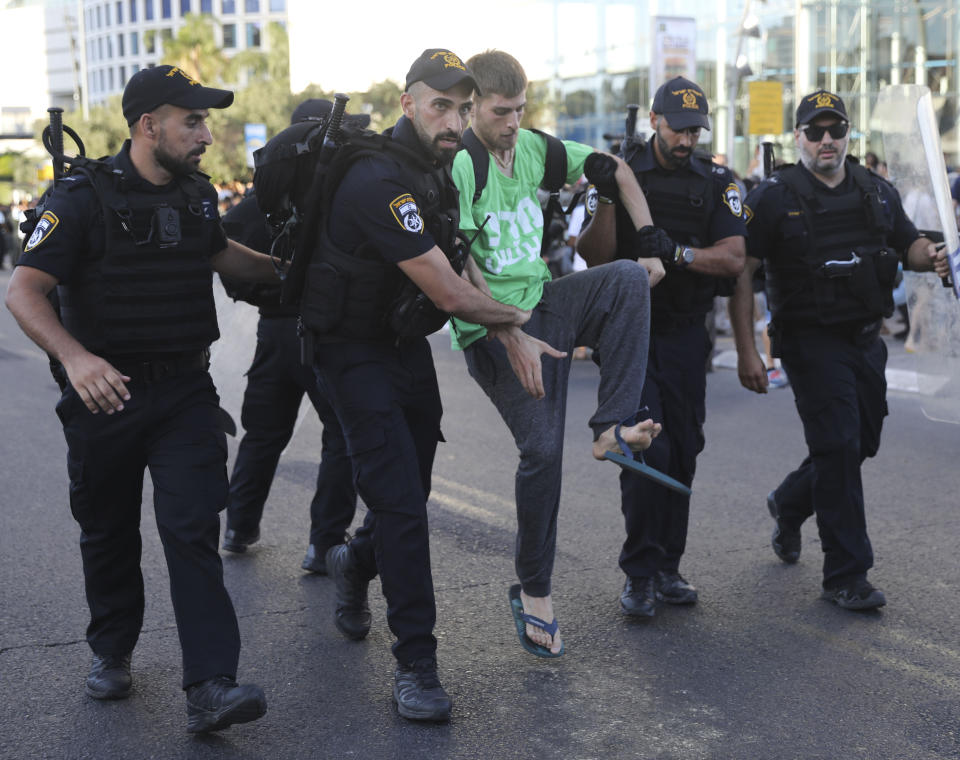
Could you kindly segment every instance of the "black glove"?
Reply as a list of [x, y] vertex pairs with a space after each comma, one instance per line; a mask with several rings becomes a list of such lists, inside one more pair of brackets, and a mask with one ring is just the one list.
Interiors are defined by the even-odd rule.
[[639, 258], [658, 258], [668, 264], [675, 264], [678, 257], [678, 250], [682, 249], [663, 229], [649, 225], [637, 230], [635, 240], [635, 249], [639, 251]]
[[590, 183], [594, 185], [601, 196], [611, 199], [617, 199], [619, 191], [615, 175], [617, 164], [612, 156], [601, 153], [591, 153], [584, 162], [584, 173]]

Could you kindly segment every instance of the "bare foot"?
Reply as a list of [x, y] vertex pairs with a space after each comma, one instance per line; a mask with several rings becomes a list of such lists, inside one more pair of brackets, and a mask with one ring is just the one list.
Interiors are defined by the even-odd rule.
[[[552, 622], [554, 618], [551, 596], [541, 597], [532, 597], [521, 591], [521, 600], [523, 607], [523, 611], [527, 614], [535, 616], [548, 623]], [[526, 628], [526, 635], [535, 643], [545, 647], [555, 654], [560, 652], [562, 645], [559, 628], [553, 638], [542, 629], [527, 623]]]
[[[622, 439], [632, 451], [646, 450], [651, 445], [653, 440], [660, 432], [662, 428], [661, 424], [654, 423], [651, 418], [640, 422], [630, 427], [622, 427], [620, 431]], [[602, 433], [593, 445], [593, 457], [601, 461], [607, 452], [622, 453], [615, 437], [615, 426], [611, 426], [608, 430]]]

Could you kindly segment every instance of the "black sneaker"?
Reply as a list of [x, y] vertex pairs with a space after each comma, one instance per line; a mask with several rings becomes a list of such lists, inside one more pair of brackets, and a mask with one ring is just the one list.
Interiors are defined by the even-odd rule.
[[860, 578], [829, 588], [824, 588], [820, 598], [833, 602], [843, 609], [855, 610], [868, 610], [883, 607], [886, 603], [884, 592], [876, 588], [865, 579]]
[[451, 701], [439, 681], [435, 658], [421, 658], [408, 665], [399, 664], [395, 672], [395, 680], [393, 694], [400, 715], [410, 720], [431, 721], [448, 721], [451, 713]]
[[657, 603], [656, 582], [654, 577], [638, 576], [628, 576], [625, 582], [624, 588], [620, 596], [620, 606], [623, 614], [635, 617], [649, 618], [655, 615]]
[[677, 572], [658, 571], [656, 575], [656, 596], [658, 600], [675, 605], [688, 605], [696, 603], [698, 599], [698, 590]]
[[801, 551], [801, 535], [799, 529], [791, 529], [782, 522], [779, 517], [779, 509], [774, 496], [774, 491], [767, 495], [767, 504], [769, 512], [776, 522], [776, 526], [772, 534], [771, 545], [777, 557], [787, 564], [794, 564], [798, 561]]
[[353, 640], [360, 640], [366, 637], [371, 627], [371, 617], [367, 594], [369, 582], [361, 579], [353, 552], [348, 544], [338, 544], [328, 550], [325, 557], [327, 572], [336, 584], [336, 603], [335, 624], [344, 635]]
[[258, 541], [260, 537], [259, 528], [250, 533], [246, 533], [228, 527], [225, 531], [222, 549], [234, 553], [245, 553], [248, 547]]
[[233, 724], [253, 721], [263, 716], [266, 712], [266, 702], [263, 690], [258, 686], [250, 684], [239, 685], [231, 678], [219, 676], [201, 682], [186, 688], [188, 722], [188, 733], [201, 733], [219, 730]]
[[90, 671], [85, 682], [85, 693], [89, 696], [96, 699], [123, 699], [129, 696], [132, 686], [132, 680], [130, 668], [131, 660], [131, 653], [123, 655], [94, 655]]
[[327, 569], [324, 552], [319, 552], [314, 544], [310, 544], [301, 565], [302, 569], [317, 575], [327, 575]]

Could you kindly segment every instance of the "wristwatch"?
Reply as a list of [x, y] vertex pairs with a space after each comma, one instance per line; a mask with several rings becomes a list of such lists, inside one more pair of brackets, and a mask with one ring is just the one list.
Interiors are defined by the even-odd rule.
[[693, 249], [687, 246], [679, 246], [678, 244], [676, 251], [674, 263], [681, 267], [686, 267], [694, 261], [695, 257], [695, 253]]

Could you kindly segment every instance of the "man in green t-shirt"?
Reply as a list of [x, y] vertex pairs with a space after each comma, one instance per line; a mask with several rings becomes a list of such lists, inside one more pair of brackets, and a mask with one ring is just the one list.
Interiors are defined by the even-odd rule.
[[[464, 350], [469, 372], [494, 403], [514, 437], [521, 458], [516, 477], [518, 532], [515, 563], [520, 585], [511, 589], [511, 603], [525, 649], [542, 657], [562, 655], [563, 646], [553, 612], [550, 583], [555, 553], [567, 387], [572, 348], [583, 345], [592, 347], [602, 360], [597, 410], [589, 422], [594, 434], [593, 454], [598, 460], [617, 447], [613, 429], [620, 422], [622, 438], [634, 449], [645, 449], [661, 428], [650, 420], [636, 421], [648, 350], [650, 281], [646, 270], [635, 261], [620, 261], [553, 281], [540, 255], [544, 221], [536, 193], [545, 176], [546, 139], [518, 126], [526, 101], [526, 75], [517, 60], [502, 51], [486, 51], [468, 61], [482, 95], [476, 98], [472, 129], [490, 156], [487, 180], [481, 195], [474, 203], [475, 171], [469, 152], [461, 151], [454, 161], [453, 176], [460, 193], [461, 229], [473, 242], [468, 272], [475, 285], [503, 303], [533, 312], [524, 329], [488, 329], [454, 319], [453, 346]], [[638, 229], [652, 223], [643, 195], [627, 165], [617, 158], [614, 188]], [[579, 180], [593, 148], [565, 140], [569, 183]], [[565, 353], [560, 359], [550, 355], [541, 365], [543, 349], [523, 338], [524, 332]]]

